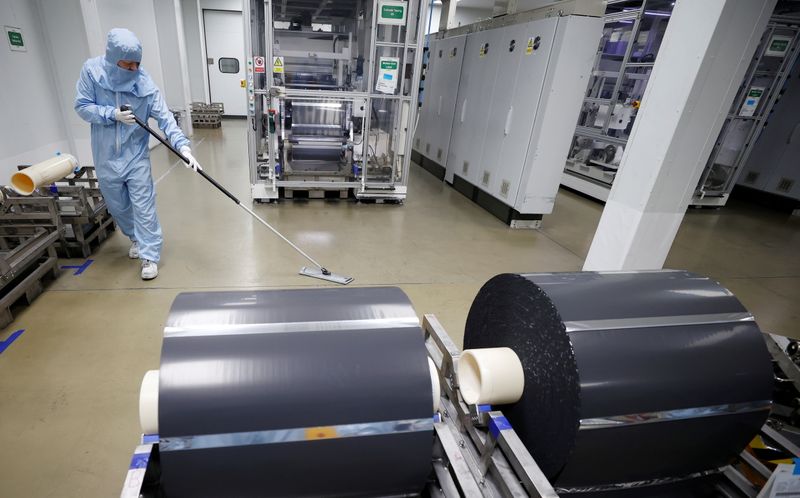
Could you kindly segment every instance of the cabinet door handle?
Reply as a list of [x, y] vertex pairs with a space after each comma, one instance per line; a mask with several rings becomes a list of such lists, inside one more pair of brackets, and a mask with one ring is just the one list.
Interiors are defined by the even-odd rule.
[[439, 116], [441, 115], [442, 101], [442, 97], [440, 94], [438, 104], [437, 115]]
[[510, 106], [508, 110], [505, 122], [504, 131], [504, 136], [506, 136], [510, 133], [511, 119], [512, 121], [513, 111], [513, 106]]
[[460, 118], [460, 122], [463, 123], [465, 119], [465, 118], [467, 99], [465, 99], [462, 104], [462, 106]]

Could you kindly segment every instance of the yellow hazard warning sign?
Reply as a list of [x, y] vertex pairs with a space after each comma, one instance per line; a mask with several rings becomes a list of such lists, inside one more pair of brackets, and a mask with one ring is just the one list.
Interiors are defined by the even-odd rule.
[[526, 55], [529, 55], [533, 53], [534, 47], [534, 37], [533, 39], [532, 37], [528, 39], [526, 50]]
[[280, 56], [276, 57], [273, 57], [273, 73], [283, 73], [284, 71], [284, 57]]

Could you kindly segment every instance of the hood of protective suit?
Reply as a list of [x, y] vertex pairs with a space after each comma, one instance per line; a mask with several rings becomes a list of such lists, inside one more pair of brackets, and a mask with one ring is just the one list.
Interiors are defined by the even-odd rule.
[[143, 73], [141, 69], [133, 71], [119, 67], [117, 63], [122, 60], [142, 62], [142, 45], [134, 33], [126, 29], [120, 28], [115, 28], [108, 32], [106, 50], [104, 58], [104, 67], [106, 74], [105, 86], [108, 90], [123, 92], [131, 92]]

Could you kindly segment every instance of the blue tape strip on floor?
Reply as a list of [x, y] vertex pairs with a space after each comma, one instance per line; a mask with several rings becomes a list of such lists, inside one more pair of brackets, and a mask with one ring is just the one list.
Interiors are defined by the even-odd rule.
[[9, 338], [4, 341], [0, 341], [0, 354], [4, 352], [26, 329], [21, 329], [12, 333]]
[[77, 270], [72, 274], [75, 276], [79, 276], [93, 263], [93, 259], [87, 259], [83, 265], [67, 265], [61, 266], [62, 271], [63, 270], [69, 269], [73, 269]]

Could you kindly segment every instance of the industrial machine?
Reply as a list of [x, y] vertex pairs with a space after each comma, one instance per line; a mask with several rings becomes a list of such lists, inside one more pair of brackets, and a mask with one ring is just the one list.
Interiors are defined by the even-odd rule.
[[729, 291], [710, 279], [682, 271], [500, 274], [486, 283], [475, 298], [466, 321], [463, 353], [433, 315], [425, 315], [421, 325], [405, 293], [394, 287], [183, 293], [176, 298], [165, 325], [160, 369], [145, 374], [140, 395], [140, 420], [145, 434], [133, 457], [121, 497], [410, 496], [458, 497], [653, 496], [756, 496], [772, 472], [747, 445], [753, 440], [785, 457], [798, 456], [798, 449], [768, 417], [773, 404], [774, 366], [768, 350], [781, 348], [762, 335], [753, 318]]
[[586, 195], [605, 201], [615, 178], [669, 21], [674, 2], [667, 0], [640, 0], [628, 2], [608, 2], [603, 33], [584, 98], [561, 183]]
[[[602, 201], [607, 200], [616, 175], [663, 38], [675, 3], [667, 0], [651, 0], [634, 2], [608, 2], [603, 39], [596, 58], [561, 184]], [[792, 198], [793, 168], [792, 158], [780, 156], [791, 145], [795, 123], [792, 102], [785, 103], [783, 123], [769, 128], [773, 135], [756, 156], [752, 155], [768, 122], [776, 123], [775, 114], [784, 105], [780, 102], [791, 83], [789, 79], [800, 51], [800, 16], [797, 6], [787, 2], [780, 2], [769, 22], [728, 112], [691, 201], [692, 206], [724, 207], [736, 183]], [[785, 166], [771, 174], [766, 170], [782, 162]]]
[[331, 2], [299, 2], [248, 0], [244, 10], [248, 99], [248, 142], [252, 198], [258, 202], [303, 195], [310, 197], [371, 199], [401, 202], [406, 198], [410, 152], [411, 130], [415, 122], [424, 32], [422, 28], [429, 2], [418, 0], [354, 0]]
[[797, 163], [798, 131], [797, 106], [800, 101], [800, 69], [796, 63], [800, 54], [800, 6], [784, 13], [779, 6], [767, 25], [760, 44], [735, 97], [697, 187], [692, 204], [702, 206], [724, 206], [736, 184], [784, 197], [800, 200], [800, 193]]
[[591, 0], [561, 1], [538, 9], [514, 13], [437, 33], [431, 42], [425, 96], [414, 141], [414, 160], [514, 228], [535, 228], [540, 225], [542, 216], [552, 211], [563, 164], [569, 151], [570, 140], [602, 28], [603, 2]]

